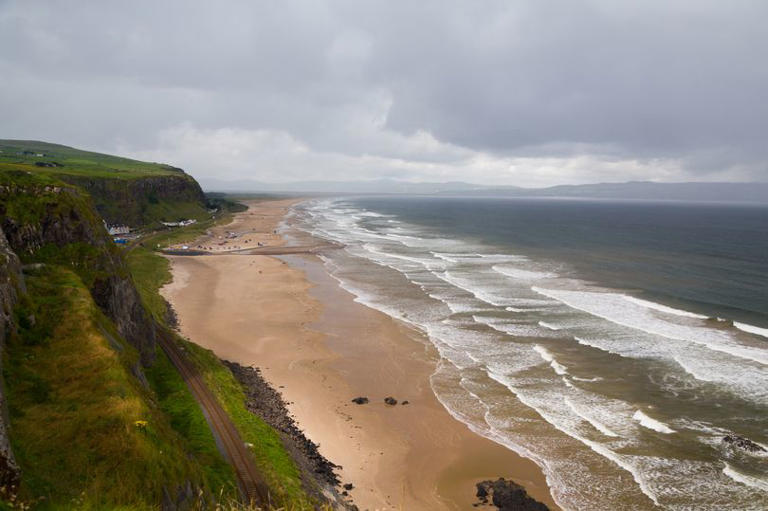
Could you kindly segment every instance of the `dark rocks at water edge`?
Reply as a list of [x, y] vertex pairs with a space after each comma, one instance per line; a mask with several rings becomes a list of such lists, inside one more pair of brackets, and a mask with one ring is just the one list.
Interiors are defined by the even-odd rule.
[[366, 397], [357, 397], [351, 400], [351, 401], [356, 404], [360, 405], [367, 404], [369, 401], [370, 400]]
[[317, 445], [306, 437], [293, 420], [280, 393], [266, 382], [257, 368], [245, 367], [233, 362], [222, 361], [232, 372], [236, 379], [243, 385], [246, 395], [246, 406], [250, 412], [258, 416], [278, 432], [285, 446], [301, 470], [302, 478], [306, 490], [317, 497], [322, 502], [328, 501], [328, 494], [333, 495], [336, 501], [331, 503], [337, 508], [351, 510], [358, 508], [345, 501], [337, 489], [340, 482], [334, 471], [338, 467], [320, 454]]
[[763, 453], [768, 452], [765, 448], [758, 444], [744, 437], [733, 435], [733, 436], [730, 435], [723, 437], [722, 442], [726, 444], [743, 450], [752, 453]]
[[525, 489], [512, 481], [501, 478], [495, 481], [487, 480], [476, 484], [477, 490], [476, 496], [479, 498], [479, 504], [487, 505], [490, 501], [498, 509], [502, 511], [549, 511], [549, 508], [544, 504], [537, 501], [528, 495]]

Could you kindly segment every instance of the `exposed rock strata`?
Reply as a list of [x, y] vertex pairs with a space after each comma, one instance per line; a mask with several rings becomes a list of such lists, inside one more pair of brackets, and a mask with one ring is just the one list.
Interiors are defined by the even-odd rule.
[[[205, 204], [205, 197], [198, 183], [178, 168], [178, 175], [149, 176], [138, 179], [102, 178], [72, 175], [60, 175], [60, 179], [85, 189], [92, 196], [95, 207], [108, 224], [117, 224], [138, 227], [149, 223], [148, 209], [156, 202], [181, 202]], [[179, 220], [168, 218], [169, 221]]]
[[[145, 310], [121, 254], [108, 235], [100, 218], [87, 197], [74, 188], [60, 187], [29, 187], [0, 188], [0, 221], [9, 245], [22, 259], [31, 261], [44, 260], [67, 265], [80, 275], [90, 290], [95, 302], [115, 324], [119, 333], [139, 351], [144, 365], [151, 364], [155, 356], [155, 325]], [[20, 202], [22, 206], [31, 205], [22, 217], [18, 211]]]

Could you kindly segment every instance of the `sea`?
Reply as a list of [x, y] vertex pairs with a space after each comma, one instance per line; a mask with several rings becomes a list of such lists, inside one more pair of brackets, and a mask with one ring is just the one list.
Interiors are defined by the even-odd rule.
[[[476, 432], [535, 461], [542, 468], [557, 503], [565, 510], [768, 510], [768, 450], [768, 422], [768, 206], [753, 205], [585, 200], [369, 196], [313, 199], [297, 206], [287, 220], [288, 229], [342, 246], [320, 255], [328, 271], [356, 300], [413, 326], [435, 347], [440, 359], [430, 381], [435, 394], [450, 414]], [[753, 452], [723, 440], [726, 436], [747, 438], [758, 448]]]

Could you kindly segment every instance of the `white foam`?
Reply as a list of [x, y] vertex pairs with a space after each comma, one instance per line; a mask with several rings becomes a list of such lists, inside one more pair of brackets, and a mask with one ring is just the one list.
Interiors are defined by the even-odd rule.
[[623, 298], [635, 304], [651, 309], [666, 313], [684, 317], [703, 319], [708, 319], [708, 316], [698, 314], [683, 310], [677, 309], [653, 302], [626, 295], [622, 295]]
[[436, 252], [431, 252], [434, 256], [445, 261], [453, 263], [458, 263], [459, 259], [456, 257], [450, 257], [454, 255], [452, 254], [444, 254]]
[[755, 489], [762, 490], [760, 491], [768, 492], [768, 482], [764, 479], [745, 474], [736, 470], [733, 466], [726, 462], [722, 472], [730, 478], [735, 481]]
[[745, 332], [757, 335], [768, 338], [768, 329], [734, 321], [733, 323], [734, 327]]
[[510, 261], [526, 261], [529, 259], [527, 257], [519, 255], [507, 254], [491, 254], [477, 253], [472, 255], [482, 258], [490, 262], [494, 260], [499, 262]]
[[458, 314], [470, 312], [481, 312], [483, 309], [465, 300], [461, 301], [447, 297], [434, 293], [429, 293], [430, 297], [443, 303], [450, 309], [453, 314]]
[[444, 281], [473, 295], [478, 299], [494, 306], [500, 307], [504, 307], [506, 300], [502, 298], [467, 284], [464, 280], [451, 275], [448, 271], [443, 272], [433, 272], [434, 275]]
[[379, 248], [369, 243], [366, 243], [361, 246], [369, 252], [376, 255], [400, 260], [415, 264], [427, 269], [440, 269], [444, 267], [441, 261], [430, 259], [414, 257], [395, 253], [391, 251], [385, 252]]
[[537, 323], [541, 326], [550, 330], [557, 331], [561, 330], [562, 327], [548, 323], [544, 321], [540, 321]]
[[546, 362], [549, 362], [555, 373], [561, 376], [568, 374], [567, 369], [564, 365], [560, 364], [548, 350], [544, 347], [540, 345], [534, 345], [533, 348]]
[[548, 297], [556, 299], [569, 306], [620, 325], [674, 340], [691, 342], [702, 345], [711, 350], [726, 353], [732, 356], [768, 365], [768, 351], [757, 347], [740, 345], [726, 333], [709, 328], [685, 325], [663, 320], [647, 312], [647, 307], [624, 305], [632, 303], [624, 299], [625, 295], [614, 293], [546, 289], [531, 287], [534, 291]]
[[556, 277], [557, 275], [553, 273], [528, 270], [507, 266], [496, 265], [491, 268], [498, 273], [518, 280], [531, 281], [552, 278]]
[[393, 215], [387, 215], [366, 210], [359, 213], [357, 214], [362, 217], [383, 218], [394, 218]]
[[573, 380], [584, 382], [594, 382], [603, 381], [603, 377], [583, 378], [584, 377], [571, 376]]
[[540, 329], [536, 328], [535, 325], [522, 323], [515, 323], [495, 318], [473, 315], [473, 319], [477, 322], [485, 325], [499, 332], [518, 337], [545, 337]]
[[637, 420], [640, 424], [642, 426], [655, 431], [666, 434], [671, 434], [677, 432], [662, 422], [652, 418], [647, 415], [640, 410], [637, 410], [633, 416], [633, 419]]
[[603, 424], [587, 414], [579, 407], [575, 406], [571, 400], [565, 397], [565, 402], [574, 413], [590, 424], [596, 429], [605, 435], [611, 437], [619, 437], [619, 435]]
[[[644, 494], [654, 502], [654, 504], [659, 505], [658, 496], [651, 488], [642, 471], [630, 461], [632, 457], [617, 453], [601, 443], [591, 440], [579, 434], [565, 423], [562, 416], [555, 416], [551, 413], [553, 410], [539, 406], [528, 396], [514, 388], [506, 377], [490, 371], [488, 376], [511, 389], [523, 403], [537, 411], [547, 422], [560, 431], [588, 447], [597, 454], [609, 460], [632, 475], [640, 490]], [[551, 403], [551, 399], [547, 399], [546, 403]]]

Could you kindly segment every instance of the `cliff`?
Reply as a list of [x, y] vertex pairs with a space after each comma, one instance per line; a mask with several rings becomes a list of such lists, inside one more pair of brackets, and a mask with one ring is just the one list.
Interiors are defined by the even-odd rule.
[[[176, 426], [174, 416], [158, 407], [159, 394], [147, 374], [156, 374], [157, 356], [163, 357], [155, 345], [158, 326], [143, 305], [121, 249], [111, 240], [90, 193], [49, 173], [9, 169], [0, 167], [0, 349], [5, 386], [0, 387], [0, 503], [12, 495], [21, 503], [43, 509], [59, 509], [63, 502], [80, 502], [98, 508], [111, 508], [119, 504], [143, 508], [168, 500], [168, 494], [179, 495], [171, 501], [197, 502], [223, 490], [226, 496], [235, 492], [224, 460], [185, 437], [190, 425]], [[197, 407], [185, 413], [196, 421], [195, 442], [209, 432], [202, 427], [205, 421]], [[178, 375], [166, 374], [162, 386], [175, 382], [177, 403], [187, 389]], [[153, 183], [169, 178], [157, 175]], [[112, 486], [113, 477], [122, 482]]]
[[90, 194], [97, 210], [109, 225], [127, 225], [133, 227], [141, 227], [156, 221], [166, 221], [171, 222], [191, 218], [200, 219], [206, 215], [204, 195], [198, 183], [180, 170], [177, 175], [148, 176], [136, 179], [104, 178], [93, 178], [85, 176], [69, 175], [58, 176], [64, 181], [82, 188]]
[[0, 223], [10, 248], [25, 263], [48, 263], [68, 266], [78, 274], [90, 291], [94, 301], [115, 324], [119, 333], [139, 351], [143, 365], [149, 365], [155, 357], [155, 325], [144, 309], [123, 257], [104, 228], [102, 220], [94, 208], [89, 196], [76, 188], [31, 175], [15, 172], [0, 173]]
[[[6, 344], [6, 340], [13, 329], [13, 312], [18, 300], [19, 293], [24, 291], [24, 287], [20, 262], [17, 256], [10, 247], [3, 232], [0, 227], [0, 362]], [[8, 435], [7, 425], [5, 394], [4, 385], [0, 385], [0, 408], [3, 412], [3, 416], [0, 422], [0, 486], [13, 489], [17, 487], [19, 482], [19, 469], [12, 451]]]

